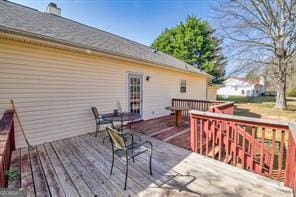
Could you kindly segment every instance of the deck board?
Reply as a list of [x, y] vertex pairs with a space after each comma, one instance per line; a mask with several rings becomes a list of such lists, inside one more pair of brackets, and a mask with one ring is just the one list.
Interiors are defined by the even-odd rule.
[[[62, 163], [59, 159], [51, 145], [48, 143], [44, 143], [43, 146], [50, 160], [52, 167], [55, 171], [55, 172], [58, 176], [58, 178], [64, 192], [65, 193], [70, 196], [78, 196], [78, 192], [76, 188], [69, 175], [65, 169]], [[50, 177], [46, 177], [49, 179], [50, 179]]]
[[94, 179], [99, 182], [99, 184], [105, 191], [107, 196], [114, 196], [121, 192], [121, 188], [116, 188], [116, 183], [114, 186], [110, 180], [108, 180], [108, 175], [107, 177], [103, 174], [100, 172], [99, 168], [97, 168], [93, 161], [93, 159], [87, 154], [89, 154], [88, 151], [81, 150], [80, 148], [80, 144], [76, 143], [72, 140], [70, 139], [64, 140], [64, 142], [70, 149], [71, 149], [73, 153], [85, 167], [86, 168], [91, 172]]
[[59, 142], [52, 142], [51, 144], [54, 149], [56, 153], [63, 165], [69, 175], [77, 190], [81, 196], [91, 196], [95, 195], [93, 193], [84, 181], [83, 178], [79, 172], [78, 173], [73, 165], [75, 164], [71, 162], [67, 156], [63, 151], [63, 148], [61, 147], [57, 144]]
[[[22, 181], [22, 185], [32, 197], [41, 189], [48, 188], [52, 196], [91, 196], [95, 195], [102, 196], [292, 196], [292, 191], [278, 182], [256, 174], [240, 169], [234, 167], [198, 154], [151, 137], [141, 135], [142, 140], [150, 140], [154, 146], [152, 160], [153, 175], [150, 177], [148, 163], [149, 159], [147, 155], [143, 154], [136, 158], [135, 163], [130, 160], [128, 186], [126, 191], [123, 190], [124, 179], [125, 175], [125, 161], [116, 156], [115, 161], [113, 174], [109, 176], [109, 172], [111, 165], [111, 151], [109, 142], [102, 143], [102, 134], [97, 139], [93, 135], [85, 134], [36, 146], [29, 153], [27, 148], [23, 148], [14, 152], [13, 161], [15, 164], [20, 163]], [[37, 184], [34, 180], [38, 180], [46, 179]], [[13, 182], [9, 184], [13, 186]]]
[[91, 158], [91, 162], [93, 162], [96, 167], [101, 171], [104, 176], [108, 178], [110, 182], [120, 190], [118, 191], [120, 191], [128, 196], [129, 195], [133, 196], [137, 193], [134, 191], [138, 188], [135, 188], [131, 189], [130, 185], [127, 186], [127, 190], [123, 192], [122, 188], [124, 187], [124, 181], [123, 183], [124, 177], [124, 172], [121, 172], [117, 167], [117, 165], [115, 165], [113, 171], [114, 173], [111, 177], [109, 174], [111, 163], [103, 157], [103, 156], [87, 143], [78, 137], [75, 138], [72, 138], [75, 142], [79, 143], [80, 147], [78, 148], [82, 148], [85, 152], [84, 154], [88, 157]]
[[[11, 158], [10, 169], [14, 170], [18, 172], [20, 172], [21, 162], [20, 164], [21, 160], [20, 157], [22, 156], [20, 155], [21, 153], [20, 149], [13, 151], [12, 156], [11, 154]], [[8, 188], [19, 188], [21, 183], [21, 180], [19, 175], [17, 175], [16, 179], [15, 179], [11, 181], [9, 181]]]
[[87, 170], [86, 168], [77, 157], [73, 154], [72, 150], [68, 147], [68, 144], [66, 145], [67, 147], [65, 147], [65, 144], [63, 140], [59, 141], [56, 141], [55, 144], [57, 146], [61, 149], [63, 153], [69, 160], [82, 179], [86, 184], [90, 190], [91, 190], [94, 195], [102, 196], [106, 196], [108, 194], [107, 193], [101, 183], [102, 182], [99, 182], [93, 177], [92, 172]]
[[33, 181], [32, 171], [31, 166], [31, 161], [29, 153], [28, 148], [22, 148], [21, 151], [21, 172], [20, 170], [21, 176], [21, 187], [25, 189], [27, 193], [28, 196], [35, 196], [35, 191]]
[[37, 148], [38, 153], [42, 167], [44, 172], [44, 176], [45, 176], [47, 181], [48, 187], [52, 196], [61, 196], [65, 195], [65, 194], [62, 188], [57, 175], [53, 168], [53, 167], [50, 162], [50, 160], [45, 150], [43, 145], [38, 145]]
[[50, 196], [50, 192], [49, 191], [47, 182], [45, 176], [43, 172], [43, 169], [40, 162], [36, 147], [31, 147], [33, 148], [29, 148], [30, 157], [31, 161], [31, 168], [33, 176], [34, 185], [36, 196], [41, 196], [41, 195], [45, 197]]

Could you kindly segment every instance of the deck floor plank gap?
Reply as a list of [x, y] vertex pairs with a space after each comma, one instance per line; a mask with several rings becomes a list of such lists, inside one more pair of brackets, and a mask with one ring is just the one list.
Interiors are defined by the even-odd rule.
[[55, 171], [58, 176], [59, 182], [61, 183], [64, 193], [68, 196], [79, 196], [79, 194], [76, 187], [71, 179], [69, 174], [68, 173], [52, 147], [49, 143], [46, 143], [43, 145], [47, 155]]
[[64, 166], [70, 177], [76, 187], [78, 191], [81, 196], [93, 196], [94, 194], [81, 177], [67, 157], [62, 150], [63, 148], [58, 145], [56, 141], [50, 143], [53, 148], [55, 151], [58, 157]]

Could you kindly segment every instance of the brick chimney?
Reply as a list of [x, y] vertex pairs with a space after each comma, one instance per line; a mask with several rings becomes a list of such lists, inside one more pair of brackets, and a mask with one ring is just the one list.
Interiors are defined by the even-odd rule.
[[46, 12], [47, 13], [59, 16], [61, 16], [61, 9], [57, 7], [57, 5], [56, 4], [51, 2], [52, 3], [49, 3], [47, 7]]

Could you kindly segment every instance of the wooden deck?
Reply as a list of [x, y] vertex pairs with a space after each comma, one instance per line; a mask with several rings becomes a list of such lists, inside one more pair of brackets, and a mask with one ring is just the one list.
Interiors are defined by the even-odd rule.
[[146, 136], [142, 136], [142, 140], [150, 140], [154, 146], [152, 167], [153, 169], [153, 175], [149, 176], [148, 155], [142, 155], [136, 158], [135, 163], [130, 162], [130, 166], [127, 191], [123, 190], [125, 171], [125, 161], [116, 157], [112, 176], [109, 175], [111, 157], [110, 142], [102, 144], [102, 136], [96, 138], [91, 134], [86, 134], [78, 136], [43, 144], [35, 146], [29, 149], [25, 148], [19, 149], [13, 152], [11, 167], [19, 171], [21, 175], [18, 179], [9, 183], [9, 187], [24, 187], [29, 196], [92, 196], [96, 195], [101, 196], [292, 196], [292, 192], [290, 188], [283, 187], [281, 183], [272, 180], [222, 163], [165, 142]]
[[189, 117], [182, 117], [182, 123], [181, 127], [176, 127], [175, 124], [175, 118], [172, 114], [172, 116], [165, 116], [160, 118], [134, 123], [132, 127], [136, 132], [144, 134], [163, 141], [167, 142], [186, 149], [190, 150], [190, 122]]

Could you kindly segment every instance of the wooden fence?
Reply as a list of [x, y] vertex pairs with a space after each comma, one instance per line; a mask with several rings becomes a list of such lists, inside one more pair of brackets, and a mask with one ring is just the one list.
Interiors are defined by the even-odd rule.
[[7, 169], [8, 171], [12, 151], [15, 150], [15, 143], [14, 130], [14, 126], [13, 122], [14, 112], [12, 111], [8, 111], [7, 109], [3, 115], [0, 121], [0, 167], [1, 165], [0, 172], [0, 187], [5, 187], [7, 183], [6, 174], [5, 176]]
[[[224, 106], [222, 111], [221, 107], [218, 111], [212, 110], [216, 113], [196, 111], [191, 111], [190, 115], [191, 127], [191, 147], [193, 151], [232, 165], [238, 167], [281, 181], [284, 181], [285, 185], [296, 189], [296, 136], [295, 123], [292, 123], [262, 119], [237, 116], [226, 114], [232, 111]], [[224, 110], [225, 114], [221, 114]]]

